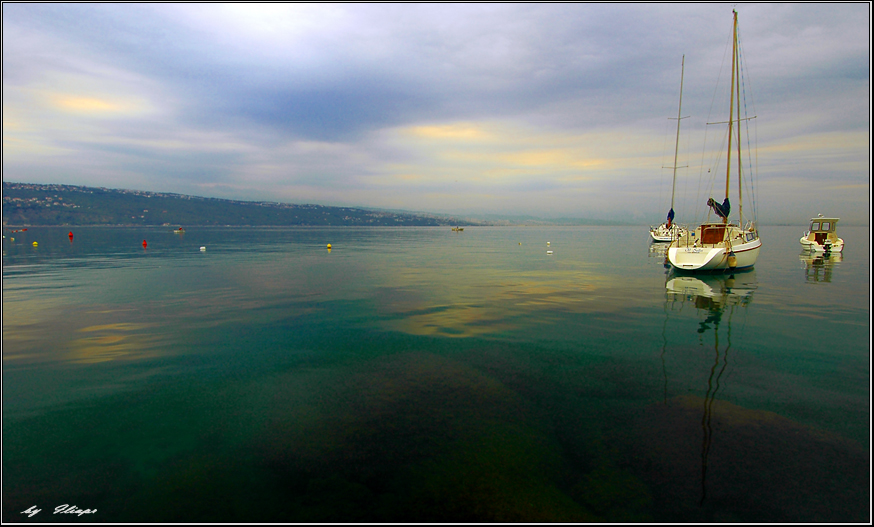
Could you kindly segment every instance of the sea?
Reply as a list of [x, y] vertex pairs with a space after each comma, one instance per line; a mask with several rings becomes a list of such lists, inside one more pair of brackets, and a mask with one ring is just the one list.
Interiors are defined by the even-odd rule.
[[2, 522], [483, 523], [870, 522], [871, 269], [868, 226], [839, 226], [844, 253], [818, 257], [801, 251], [801, 226], [761, 226], [763, 246], [754, 270], [708, 275], [680, 275], [665, 267], [665, 244], [651, 244], [646, 226], [484, 227], [320, 228], [220, 228], [68, 227], [3, 229]]

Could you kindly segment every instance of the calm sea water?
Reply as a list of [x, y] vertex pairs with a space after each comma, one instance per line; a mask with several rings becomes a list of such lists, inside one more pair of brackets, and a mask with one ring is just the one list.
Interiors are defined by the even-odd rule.
[[[664, 268], [664, 247], [649, 244], [646, 227], [509, 228], [409, 228], [191, 229], [182, 236], [165, 229], [83, 228], [37, 228], [10, 234], [3, 240], [3, 521], [392, 522], [517, 521], [546, 522], [870, 522], [870, 229], [843, 226], [844, 255], [816, 260], [801, 254], [802, 227], [763, 227], [764, 247], [753, 272], [701, 277], [674, 276]], [[74, 505], [87, 514], [52, 514], [60, 505]]]

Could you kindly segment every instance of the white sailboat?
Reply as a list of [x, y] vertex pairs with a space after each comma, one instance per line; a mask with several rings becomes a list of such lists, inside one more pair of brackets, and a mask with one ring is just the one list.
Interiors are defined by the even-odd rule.
[[[740, 92], [741, 87], [737, 22], [737, 12], [733, 11], [733, 31], [731, 88], [728, 130], [725, 188], [724, 198], [721, 204], [712, 197], [706, 202], [719, 219], [707, 221], [673, 241], [668, 250], [668, 260], [674, 269], [692, 272], [719, 271], [750, 268], [755, 265], [762, 244], [755, 220], [743, 217], [743, 181], [741, 149], [741, 131], [740, 122], [747, 119], [740, 116], [741, 101]], [[738, 205], [738, 214], [736, 222], [730, 221], [731, 208], [729, 197], [732, 165], [731, 161], [733, 142], [736, 141], [736, 173]]]
[[676, 183], [678, 148], [679, 144], [682, 101], [684, 66], [685, 56], [683, 55], [681, 66], [681, 79], [679, 103], [677, 123], [677, 132], [676, 136], [672, 186], [671, 205], [665, 222], [658, 226], [650, 226], [650, 234], [654, 242], [670, 242], [681, 235], [681, 228], [673, 222], [675, 214], [674, 211], [674, 203]]

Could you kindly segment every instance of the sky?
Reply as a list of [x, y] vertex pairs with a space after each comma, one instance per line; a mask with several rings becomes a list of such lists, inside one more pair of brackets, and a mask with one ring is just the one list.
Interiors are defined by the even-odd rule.
[[718, 157], [725, 134], [728, 113], [728, 96], [717, 87], [730, 76], [732, 9], [736, 8], [743, 61], [743, 107], [756, 118], [742, 122], [754, 154], [745, 158], [745, 211], [755, 210], [759, 223], [805, 224], [818, 213], [842, 218], [846, 224], [870, 223], [870, 3], [688, 4], [561, 3], [539, 4], [403, 4], [3, 3], [3, 180], [132, 189], [233, 199], [361, 207], [487, 217], [575, 218], [659, 224], [670, 207], [682, 67], [683, 89], [674, 208], [677, 222], [701, 220], [707, 197], [723, 198], [725, 174]]

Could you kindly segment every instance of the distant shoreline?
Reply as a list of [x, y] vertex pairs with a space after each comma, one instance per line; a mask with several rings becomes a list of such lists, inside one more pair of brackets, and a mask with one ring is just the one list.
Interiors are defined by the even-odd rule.
[[564, 217], [549, 219], [524, 215], [504, 217], [483, 213], [481, 217], [399, 210], [385, 210], [356, 207], [343, 207], [261, 201], [246, 201], [185, 195], [172, 193], [57, 184], [22, 183], [3, 181], [3, 223], [10, 226], [183, 226], [237, 227], [350, 226], [569, 226], [632, 225], [622, 221]]

